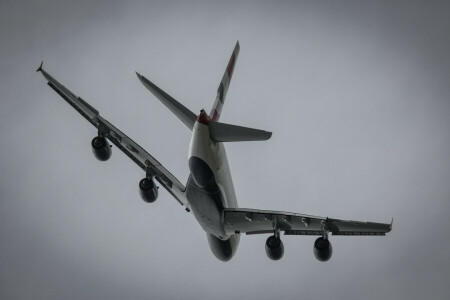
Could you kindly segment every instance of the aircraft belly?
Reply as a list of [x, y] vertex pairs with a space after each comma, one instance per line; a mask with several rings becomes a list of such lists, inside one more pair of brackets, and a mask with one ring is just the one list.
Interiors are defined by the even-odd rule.
[[196, 183], [191, 174], [187, 181], [186, 194], [190, 204], [190, 208], [200, 225], [206, 232], [214, 235], [222, 239], [226, 239], [227, 236], [224, 230], [222, 217], [223, 211], [223, 197], [219, 188], [215, 182], [209, 186], [201, 188]]
[[222, 240], [229, 239], [230, 236], [226, 235], [223, 224], [223, 212], [224, 208], [237, 208], [237, 203], [232, 182], [225, 150], [222, 143], [215, 143], [210, 140], [209, 127], [203, 123], [195, 122], [189, 150], [189, 163], [190, 175], [186, 187], [186, 195], [188, 199], [190, 208], [199, 223], [204, 230]]
[[217, 159], [220, 163], [217, 164], [218, 166], [216, 173], [217, 180], [216, 181], [224, 195], [224, 207], [229, 208], [237, 208], [238, 205], [233, 184], [225, 149], [222, 143], [218, 143], [214, 146], [216, 146], [215, 152]]

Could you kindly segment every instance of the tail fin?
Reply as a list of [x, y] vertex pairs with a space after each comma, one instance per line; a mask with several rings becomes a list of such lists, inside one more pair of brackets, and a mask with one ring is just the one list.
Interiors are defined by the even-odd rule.
[[234, 49], [226, 69], [223, 76], [217, 92], [217, 96], [215, 102], [211, 111], [210, 116], [212, 121], [218, 121], [220, 117], [223, 106], [227, 92], [232, 76], [235, 64], [240, 50], [239, 41], [237, 42]]

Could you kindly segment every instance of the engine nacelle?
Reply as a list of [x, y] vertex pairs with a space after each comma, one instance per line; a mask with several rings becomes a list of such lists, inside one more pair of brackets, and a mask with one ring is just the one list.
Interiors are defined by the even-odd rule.
[[331, 258], [332, 254], [332, 246], [328, 239], [323, 239], [325, 238], [321, 237], [315, 240], [313, 251], [314, 249], [314, 254], [317, 259], [324, 262], [329, 260]]
[[93, 153], [96, 158], [101, 161], [105, 161], [109, 159], [110, 158], [112, 153], [111, 149], [111, 145], [107, 142], [106, 138], [97, 136], [92, 140], [91, 144]]
[[154, 179], [143, 178], [139, 183], [139, 189], [140, 195], [143, 200], [148, 203], [152, 203], [157, 200], [158, 194], [158, 188], [153, 180]]
[[271, 236], [266, 240], [265, 249], [266, 253], [269, 258], [273, 260], [278, 260], [282, 258], [284, 253], [284, 246], [280, 238], [275, 236]]

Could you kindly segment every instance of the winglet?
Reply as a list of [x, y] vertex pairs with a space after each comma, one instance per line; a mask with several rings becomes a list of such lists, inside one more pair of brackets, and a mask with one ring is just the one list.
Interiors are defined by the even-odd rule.
[[393, 222], [393, 216], [391, 222], [389, 229], [390, 232], [392, 230]]
[[39, 67], [36, 71], [37, 72], [42, 71], [42, 69], [43, 61], [42, 61]]

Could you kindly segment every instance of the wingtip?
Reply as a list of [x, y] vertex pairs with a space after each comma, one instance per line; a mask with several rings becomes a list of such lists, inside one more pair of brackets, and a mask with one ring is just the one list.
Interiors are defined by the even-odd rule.
[[142, 81], [144, 78], [141, 74], [136, 71], [135, 72], [139, 80], [142, 82]]
[[387, 230], [386, 229], [386, 233], [391, 232], [393, 224], [393, 219], [392, 217], [391, 222]]
[[35, 71], [37, 72], [42, 71], [43, 61], [41, 61], [41, 63], [37, 70]]

